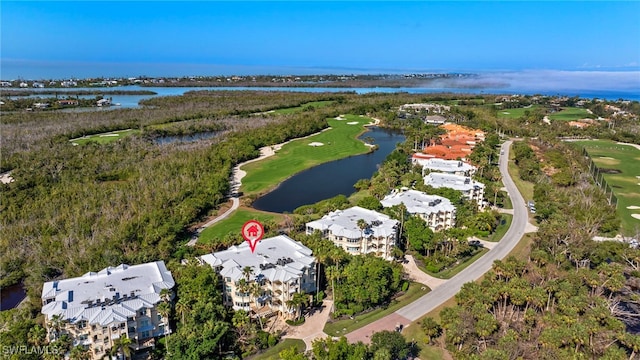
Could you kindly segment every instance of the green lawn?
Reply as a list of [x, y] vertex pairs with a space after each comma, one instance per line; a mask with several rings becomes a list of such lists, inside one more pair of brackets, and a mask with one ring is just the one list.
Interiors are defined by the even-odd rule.
[[617, 211], [621, 218], [621, 225], [623, 234], [630, 236], [635, 235], [640, 227], [640, 219], [633, 218], [632, 214], [640, 214], [640, 209], [627, 208], [640, 205], [640, 151], [634, 147], [626, 145], [622, 145], [611, 141], [599, 140], [593, 141], [580, 141], [575, 143], [586, 148], [592, 159], [601, 170], [608, 169], [618, 170], [619, 174], [604, 174], [604, 177], [618, 199]]
[[416, 300], [431, 291], [429, 288], [422, 284], [412, 282], [409, 287], [406, 293], [396, 299], [385, 309], [378, 309], [365, 314], [355, 316], [354, 319], [341, 320], [327, 323], [324, 328], [324, 332], [331, 336], [341, 336], [367, 325], [388, 315], [396, 311], [402, 307]]
[[295, 107], [278, 109], [273, 111], [273, 113], [278, 114], [289, 114], [303, 111], [306, 109], [310, 108], [314, 108], [325, 107], [335, 102], [330, 100], [326, 100], [324, 101], [317, 101], [306, 103], [302, 105]]
[[118, 140], [123, 137], [128, 136], [135, 134], [139, 134], [141, 130], [127, 129], [126, 130], [122, 130], [111, 132], [90, 135], [79, 138], [69, 140], [72, 144], [77, 145], [82, 145], [91, 142], [96, 142], [100, 144], [103, 144]]
[[458, 264], [453, 267], [445, 269], [437, 273], [435, 273], [425, 270], [427, 269], [423, 266], [420, 267], [420, 270], [434, 277], [442, 279], [449, 279], [456, 275], [470, 265], [489, 251], [488, 249], [484, 248], [472, 256], [466, 259], [462, 262]]
[[295, 339], [284, 339], [274, 346], [259, 354], [251, 356], [246, 358], [248, 360], [276, 360], [280, 359], [278, 353], [293, 346], [294, 346], [301, 352], [305, 352], [306, 348], [306, 345], [303, 340]]
[[487, 241], [496, 242], [500, 241], [505, 234], [508, 230], [511, 225], [513, 215], [504, 213], [501, 213], [501, 222], [498, 226], [494, 232], [487, 237], [481, 237], [482, 239]]
[[[345, 115], [346, 120], [328, 119], [331, 129], [310, 137], [293, 141], [284, 145], [275, 155], [264, 160], [248, 164], [241, 168], [248, 173], [242, 181], [242, 191], [246, 194], [254, 194], [264, 192], [273, 187], [294, 174], [319, 164], [349, 156], [368, 152], [370, 148], [356, 137], [364, 131], [363, 125], [372, 122], [371, 118], [352, 115]], [[322, 146], [309, 146], [313, 142], [322, 143]]]
[[562, 110], [553, 114], [549, 115], [550, 120], [563, 121], [572, 121], [585, 118], [594, 118], [594, 115], [590, 114], [586, 109], [580, 108], [570, 107], [562, 108]]
[[497, 114], [499, 118], [506, 118], [515, 119], [524, 116], [526, 110], [527, 111], [532, 112], [538, 109], [542, 109], [544, 107], [537, 105], [533, 105], [533, 106], [526, 108], [501, 109], [497, 111]]
[[232, 233], [241, 234], [241, 228], [243, 224], [249, 220], [255, 219], [263, 223], [270, 221], [279, 222], [282, 216], [278, 214], [262, 212], [253, 209], [245, 208], [240, 208], [227, 218], [203, 230], [199, 237], [198, 242], [202, 244], [206, 244], [210, 243], [216, 239], [223, 239], [227, 234]]

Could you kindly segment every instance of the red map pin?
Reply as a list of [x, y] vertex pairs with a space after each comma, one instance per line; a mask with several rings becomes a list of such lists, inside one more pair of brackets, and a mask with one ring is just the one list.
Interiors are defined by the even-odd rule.
[[256, 220], [249, 220], [243, 225], [241, 230], [243, 238], [248, 242], [252, 253], [254, 252], [257, 244], [264, 235], [264, 228], [262, 224]]

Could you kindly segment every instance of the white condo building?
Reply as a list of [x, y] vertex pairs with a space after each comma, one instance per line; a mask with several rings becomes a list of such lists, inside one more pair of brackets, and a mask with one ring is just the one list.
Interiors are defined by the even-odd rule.
[[395, 191], [385, 197], [381, 202], [384, 207], [390, 207], [395, 205], [404, 204], [408, 212], [421, 218], [426, 221], [429, 227], [434, 231], [440, 231], [454, 226], [456, 217], [456, 208], [449, 200], [443, 197], [435, 195], [431, 195], [415, 190], [403, 190], [399, 191]]
[[156, 305], [165, 299], [160, 297], [163, 289], [172, 289], [175, 284], [173, 277], [162, 261], [130, 266], [125, 264], [106, 268], [98, 272], [89, 272], [80, 277], [48, 282], [44, 284], [41, 298], [50, 342], [63, 334], [68, 334], [72, 341], [72, 346], [81, 346], [90, 351], [92, 359], [101, 359], [108, 355], [116, 340], [122, 337], [128, 337], [134, 350], [155, 347], [155, 338], [169, 333], [168, 320], [156, 311]]
[[470, 177], [444, 173], [437, 173], [433, 172], [424, 177], [424, 184], [437, 188], [449, 188], [460, 191], [467, 200], [476, 202], [479, 209], [484, 208], [484, 194], [485, 186], [484, 184], [474, 180]]
[[306, 233], [311, 234], [317, 230], [321, 232], [323, 237], [332, 241], [337, 246], [341, 247], [351, 254], [366, 254], [370, 253], [388, 259], [392, 259], [392, 250], [396, 243], [398, 236], [398, 222], [383, 214], [356, 206], [348, 209], [331, 212], [320, 219], [306, 224]]
[[310, 293], [316, 291], [316, 284], [315, 259], [312, 255], [312, 250], [285, 235], [281, 235], [265, 239], [258, 242], [253, 253], [246, 241], [241, 244], [222, 251], [204, 255], [198, 258], [201, 263], [210, 265], [222, 278], [224, 284], [223, 295], [225, 305], [238, 309], [250, 311], [259, 316], [269, 316], [280, 312], [284, 314], [291, 314], [294, 309], [287, 308], [287, 301], [291, 300], [295, 293]]
[[432, 172], [439, 172], [452, 174], [466, 176], [470, 176], [474, 174], [477, 169], [476, 167], [460, 160], [448, 160], [437, 158], [423, 158], [414, 156], [412, 159], [413, 163], [422, 166], [423, 170], [423, 175], [425, 170], [428, 170]]

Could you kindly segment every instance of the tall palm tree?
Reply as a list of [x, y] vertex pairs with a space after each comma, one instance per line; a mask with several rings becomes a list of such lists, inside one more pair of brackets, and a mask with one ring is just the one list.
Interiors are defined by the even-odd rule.
[[250, 285], [247, 280], [243, 278], [238, 281], [237, 290], [241, 292], [242, 296], [243, 307], [244, 309], [245, 298], [246, 294], [249, 290], [250, 289]]
[[369, 224], [363, 219], [358, 219], [357, 222], [358, 229], [359, 227], [361, 231], [361, 238], [363, 242], [364, 246], [363, 253], [364, 251], [365, 255], [368, 249], [367, 244], [367, 240], [364, 235], [364, 230], [368, 228]]
[[122, 354], [125, 360], [131, 356], [132, 352], [131, 343], [132, 345], [132, 340], [126, 336], [122, 336], [116, 340], [115, 340], [110, 352], [112, 356], [118, 353]]
[[57, 339], [60, 335], [64, 322], [61, 315], [55, 314], [57, 315], [53, 315], [49, 321], [48, 325], [50, 332], [54, 334], [54, 339]]
[[175, 306], [176, 314], [179, 314], [181, 317], [181, 322], [184, 326], [185, 322], [185, 316], [189, 311], [189, 307], [184, 300], [181, 299], [176, 302]]
[[250, 266], [245, 266], [242, 270], [243, 275], [245, 278], [247, 282], [249, 282], [251, 276], [254, 272], [253, 268]]
[[171, 311], [171, 306], [169, 302], [165, 302], [163, 301], [157, 305], [157, 311], [165, 320], [166, 318], [166, 328], [167, 328], [165, 340], [166, 346], [166, 350], [167, 356], [169, 353], [169, 336], [171, 332], [170, 327], [170, 319], [169, 319]]

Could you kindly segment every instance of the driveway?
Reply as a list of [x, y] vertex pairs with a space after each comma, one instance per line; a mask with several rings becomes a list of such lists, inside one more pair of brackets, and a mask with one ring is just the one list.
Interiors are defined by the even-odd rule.
[[305, 319], [305, 323], [299, 326], [288, 326], [286, 335], [282, 338], [302, 339], [305, 342], [307, 351], [312, 349], [312, 343], [315, 339], [328, 337], [328, 335], [322, 331], [329, 317], [333, 304], [333, 300], [324, 300], [323, 303], [322, 308], [309, 315]]

